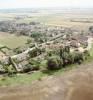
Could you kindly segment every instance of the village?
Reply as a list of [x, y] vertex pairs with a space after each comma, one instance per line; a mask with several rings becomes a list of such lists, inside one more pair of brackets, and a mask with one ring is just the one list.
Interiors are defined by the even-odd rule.
[[[70, 28], [57, 26], [50, 26], [44, 25], [38, 22], [30, 22], [29, 24], [23, 23], [18, 23], [11, 21], [12, 22], [8, 21], [3, 22], [4, 21], [0, 22], [0, 31], [3, 32], [7, 32], [10, 34], [14, 34], [18, 36], [23, 35], [30, 37], [31, 39], [28, 40], [26, 45], [24, 46], [26, 47], [19, 47], [12, 50], [6, 46], [0, 45], [0, 71], [2, 72], [10, 71], [11, 73], [10, 69], [14, 71], [12, 72], [27, 72], [32, 71], [43, 70], [39, 67], [43, 66], [46, 67], [51, 70], [52, 69], [59, 69], [63, 67], [68, 64], [77, 63], [82, 63], [89, 55], [89, 51], [91, 50], [93, 42], [93, 38], [92, 27], [89, 28], [87, 32], [82, 31], [78, 30], [74, 30]], [[8, 52], [4, 52], [3, 48], [4, 49], [7, 49]], [[45, 61], [46, 63], [42, 65], [42, 62]], [[12, 54], [8, 53], [11, 52], [12, 52]]]

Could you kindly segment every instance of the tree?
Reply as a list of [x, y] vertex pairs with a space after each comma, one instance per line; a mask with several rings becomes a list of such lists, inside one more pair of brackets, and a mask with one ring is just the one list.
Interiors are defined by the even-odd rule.
[[39, 38], [43, 35], [42, 34], [37, 32], [33, 32], [31, 35], [32, 38]]
[[52, 70], [54, 70], [62, 68], [63, 63], [61, 59], [57, 56], [51, 56], [53, 57], [49, 57], [47, 63], [47, 69]]
[[82, 62], [83, 60], [84, 62], [84, 54], [79, 52], [74, 52], [73, 55], [74, 63], [76, 63], [81, 64]]
[[40, 61], [39, 60], [31, 59], [29, 61], [29, 65], [32, 71], [33, 70], [39, 70], [40, 68]]
[[90, 32], [93, 33], [93, 26], [90, 26], [89, 29]]

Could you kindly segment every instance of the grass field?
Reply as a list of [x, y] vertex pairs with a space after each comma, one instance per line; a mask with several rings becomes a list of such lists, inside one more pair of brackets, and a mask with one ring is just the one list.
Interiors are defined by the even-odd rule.
[[9, 47], [10, 48], [15, 48], [19, 46], [21, 46], [25, 44], [28, 38], [29, 37], [23, 36], [17, 36], [13, 35], [6, 33], [8, 34], [1, 32], [0, 33], [0, 45], [4, 45]]
[[43, 80], [41, 79], [52, 75], [59, 75], [64, 73], [65, 72], [77, 67], [78, 66], [72, 65], [68, 66], [70, 67], [63, 68], [60, 70], [53, 71], [49, 71], [45, 73], [39, 71], [31, 74], [26, 74], [28, 73], [24, 74], [18, 74], [14, 76], [11, 77], [7, 76], [2, 77], [1, 75], [0, 79], [0, 86], [12, 86], [23, 85], [27, 85], [32, 84], [34, 81], [39, 80]]

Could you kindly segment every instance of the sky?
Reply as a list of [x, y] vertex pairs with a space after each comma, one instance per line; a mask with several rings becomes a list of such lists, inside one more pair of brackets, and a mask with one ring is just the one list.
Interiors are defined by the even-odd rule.
[[93, 0], [0, 0], [0, 9], [15, 8], [31, 8], [46, 7], [71, 7], [86, 8], [92, 8], [93, 6]]

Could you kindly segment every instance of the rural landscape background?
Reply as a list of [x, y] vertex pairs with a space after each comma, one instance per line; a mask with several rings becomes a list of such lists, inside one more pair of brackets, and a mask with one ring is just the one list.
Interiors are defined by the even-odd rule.
[[[64, 2], [60, 1], [59, 5], [57, 1], [53, 3], [53, 6], [51, 1], [45, 0], [45, 3], [41, 0], [39, 3], [39, 0], [35, 6], [34, 2], [30, 1], [26, 3], [28, 1], [19, 2], [19, 5], [16, 3], [11, 6], [9, 4], [10, 0], [4, 7], [4, 2], [1, 2], [0, 15], [0, 100], [93, 100], [92, 92], [93, 84], [92, 86], [93, 81], [92, 76], [93, 78], [93, 11], [92, 4], [91, 0], [89, 0], [89, 6], [87, 0], [86, 0], [84, 4], [83, 0], [79, 1], [73, 2], [73, 0], [64, 1]], [[32, 9], [30, 6], [31, 3]], [[42, 5], [45, 4], [46, 2], [46, 5]]]

